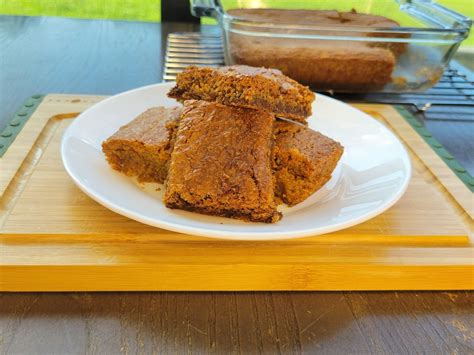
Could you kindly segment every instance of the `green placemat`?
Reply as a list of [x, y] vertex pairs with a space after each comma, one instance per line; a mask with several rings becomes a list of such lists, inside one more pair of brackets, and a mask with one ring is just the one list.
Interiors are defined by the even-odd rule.
[[25, 124], [31, 116], [43, 99], [45, 95], [33, 95], [32, 97], [28, 98], [25, 102], [19, 109], [13, 117], [7, 124], [5, 128], [0, 134], [0, 157], [2, 157], [13, 142], [22, 129]]
[[405, 107], [397, 105], [395, 107], [401, 115], [411, 126], [415, 130], [446, 164], [471, 191], [474, 192], [474, 178], [469, 173], [444, 147], [424, 126], [424, 125], [417, 120]]

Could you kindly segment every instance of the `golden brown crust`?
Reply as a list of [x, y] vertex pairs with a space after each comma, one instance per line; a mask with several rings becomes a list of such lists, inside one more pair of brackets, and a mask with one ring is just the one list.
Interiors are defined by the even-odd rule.
[[164, 201], [167, 207], [183, 209], [206, 214], [236, 218], [252, 221], [275, 222], [281, 218], [281, 214], [276, 211], [271, 165], [272, 128], [274, 117], [266, 111], [227, 106], [212, 102], [198, 101], [186, 101], [177, 131], [167, 179]]
[[238, 9], [230, 9], [226, 12], [233, 16], [249, 20], [261, 22], [291, 24], [316, 25], [330, 26], [331, 25], [357, 26], [376, 27], [398, 27], [399, 23], [383, 16], [359, 13], [354, 11], [346, 12], [342, 12], [335, 10], [312, 10], [290, 9], [246, 9], [240, 8]]
[[276, 121], [274, 130], [275, 140], [275, 145], [273, 151], [273, 164], [274, 174], [276, 182], [275, 187], [275, 195], [291, 207], [303, 201], [320, 188], [331, 178], [331, 175], [343, 153], [343, 147], [337, 142], [321, 134], [306, 127], [292, 123], [283, 121]]
[[219, 67], [218, 68], [200, 67], [189, 67], [177, 75], [176, 85], [167, 95], [180, 100], [195, 99], [216, 102], [227, 105], [266, 110], [278, 116], [305, 123], [307, 117], [311, 115], [311, 106], [315, 96], [308, 88], [282, 74], [279, 70], [244, 66]]
[[121, 172], [129, 176], [133, 176], [142, 182], [152, 182], [163, 183], [167, 174], [167, 167], [172, 149], [172, 138], [182, 107], [167, 108], [161, 107], [155, 107], [146, 111], [129, 123], [120, 128], [116, 133], [103, 142], [102, 148], [110, 165], [116, 170]]

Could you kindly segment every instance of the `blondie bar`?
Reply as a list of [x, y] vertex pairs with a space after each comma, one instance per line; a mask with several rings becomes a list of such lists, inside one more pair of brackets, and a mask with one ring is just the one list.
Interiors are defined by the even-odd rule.
[[323, 186], [331, 177], [331, 175], [343, 153], [343, 148], [339, 143], [320, 133], [297, 124], [283, 121], [276, 121], [274, 131], [275, 139], [275, 143], [273, 151], [273, 165], [275, 180], [275, 196], [290, 206], [297, 205]]
[[258, 109], [263, 109], [277, 116], [287, 118], [304, 123], [306, 119], [312, 112], [312, 106], [315, 96], [311, 90], [286, 76], [279, 70], [253, 67], [240, 65], [236, 66], [214, 68], [206, 67], [189, 67], [177, 75], [176, 86], [167, 94], [171, 97], [180, 100], [192, 99], [216, 102], [223, 104]]
[[121, 172], [129, 176], [133, 176], [142, 182], [153, 182], [164, 183], [168, 171], [167, 167], [172, 149], [173, 145], [173, 133], [176, 127], [182, 108], [180, 107], [167, 108], [161, 107], [155, 107], [147, 110], [132, 121], [119, 129], [116, 133], [103, 142], [102, 148], [110, 165], [116, 170]]
[[246, 220], [271, 223], [279, 220], [282, 216], [276, 209], [271, 162], [273, 115], [264, 110], [258, 110], [239, 107], [227, 106], [213, 102], [190, 100], [184, 102], [184, 107], [176, 134], [176, 138], [169, 167], [164, 200], [167, 207], [180, 209], [212, 215], [229, 217]]

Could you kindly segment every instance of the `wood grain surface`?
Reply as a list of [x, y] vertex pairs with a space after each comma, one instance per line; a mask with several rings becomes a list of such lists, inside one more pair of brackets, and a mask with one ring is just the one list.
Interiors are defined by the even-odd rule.
[[313, 354], [317, 353], [332, 354], [472, 354], [474, 350], [474, 323], [472, 294], [465, 292], [392, 292], [352, 293], [342, 292], [324, 293], [301, 292], [177, 293], [148, 293], [0, 294], [0, 353], [7, 354], [247, 354]]
[[[74, 354], [231, 353], [322, 353], [397, 354], [416, 353], [439, 354], [470, 354], [474, 352], [474, 293], [460, 292], [252, 292], [161, 293], [0, 293], [0, 354]], [[102, 21], [89, 21], [52, 18], [0, 17], [0, 129], [27, 97], [37, 93], [60, 92], [110, 94], [160, 80], [164, 30], [154, 24]], [[468, 152], [471, 125], [452, 122], [435, 122], [434, 134], [466, 168], [473, 169], [473, 155]], [[191, 26], [167, 25], [167, 31], [190, 30]], [[122, 49], [109, 56], [106, 49], [110, 42]], [[133, 70], [134, 75], [127, 75], [127, 70], [138, 62], [141, 68]], [[84, 75], [78, 68], [87, 68], [92, 73]], [[52, 48], [54, 54], [50, 54], [42, 48]], [[27, 49], [37, 41], [36, 50]], [[148, 57], [147, 51], [161, 54]], [[130, 45], [135, 53], [126, 52]], [[63, 59], [68, 57], [74, 65]]]

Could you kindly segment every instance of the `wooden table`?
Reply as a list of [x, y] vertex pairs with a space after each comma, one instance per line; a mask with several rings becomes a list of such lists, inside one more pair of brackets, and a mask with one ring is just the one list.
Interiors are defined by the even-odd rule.
[[[28, 294], [8, 293], [0, 294], [0, 353], [17, 354], [37, 353], [45, 354], [94, 353], [101, 354], [134, 353], [313, 353], [319, 351], [329, 353], [450, 353], [465, 354], [474, 352], [474, 295], [469, 292], [288, 292], [147, 293], [36, 293]], [[110, 21], [69, 20], [52, 18], [0, 17], [0, 130], [24, 99], [36, 93], [62, 92], [69, 93], [112, 94], [132, 88], [161, 81], [162, 61], [167, 33], [182, 30], [199, 30], [194, 24], [156, 24]], [[459, 127], [454, 123], [446, 123], [442, 130], [445, 139], [458, 147], [468, 143], [459, 139]], [[473, 160], [461, 159], [465, 164]]]

